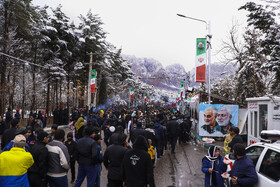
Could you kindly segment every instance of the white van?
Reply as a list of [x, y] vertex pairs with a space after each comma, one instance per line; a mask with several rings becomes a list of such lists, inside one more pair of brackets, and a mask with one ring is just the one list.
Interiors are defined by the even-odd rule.
[[[270, 130], [266, 131], [262, 131], [261, 133], [261, 138], [266, 138], [266, 140], [274, 141], [274, 143], [262, 142], [255, 143], [251, 145], [246, 148], [246, 156], [251, 159], [253, 163], [255, 166], [258, 177], [258, 187], [280, 187], [280, 131], [278, 130]], [[233, 163], [229, 165], [230, 170], [234, 161], [233, 159], [232, 161], [232, 155], [226, 155], [224, 160], [229, 160]]]

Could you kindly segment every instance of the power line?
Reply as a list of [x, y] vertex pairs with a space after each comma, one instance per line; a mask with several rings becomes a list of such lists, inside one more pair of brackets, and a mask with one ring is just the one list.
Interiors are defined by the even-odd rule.
[[0, 54], [1, 54], [8, 57], [13, 59], [16, 60], [26, 63], [28, 63], [30, 65], [36, 66], [46, 69], [50, 69], [47, 67], [36, 64], [33, 63], [25, 60], [20, 59], [16, 57], [14, 57], [10, 55], [6, 54], [2, 52], [0, 52]]

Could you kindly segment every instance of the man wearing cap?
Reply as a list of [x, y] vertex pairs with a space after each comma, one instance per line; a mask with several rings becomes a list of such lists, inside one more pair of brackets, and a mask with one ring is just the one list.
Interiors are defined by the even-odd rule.
[[33, 165], [34, 161], [32, 155], [24, 150], [23, 148], [25, 147], [26, 143], [26, 138], [22, 135], [17, 135], [14, 139], [14, 146], [10, 151], [6, 151], [0, 154], [0, 187], [8, 186], [11, 187], [15, 186], [16, 187], [20, 186], [29, 187], [29, 185], [27, 173], [28, 168], [29, 168]]
[[37, 140], [36, 142], [31, 149], [30, 152], [32, 154], [34, 161], [34, 163], [28, 171], [28, 176], [30, 184], [31, 187], [46, 187], [47, 185], [46, 175], [48, 170], [48, 150], [46, 147], [47, 142], [48, 144], [49, 138], [48, 133], [40, 129], [37, 135]]

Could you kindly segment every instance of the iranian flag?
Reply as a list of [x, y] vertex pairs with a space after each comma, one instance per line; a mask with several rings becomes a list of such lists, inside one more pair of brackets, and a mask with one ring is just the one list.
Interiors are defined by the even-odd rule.
[[132, 87], [130, 87], [130, 99], [133, 100], [134, 88]]
[[144, 93], [144, 102], [148, 101], [147, 100], [147, 93]]
[[90, 93], [95, 93], [96, 78], [96, 70], [94, 69], [92, 70], [91, 71], [91, 84]]
[[206, 38], [197, 38], [196, 41], [196, 61], [195, 59], [196, 67], [196, 74], [195, 79], [196, 77], [196, 82], [206, 82]]
[[180, 100], [180, 91], [178, 89], [178, 93], [176, 101], [177, 99], [177, 101]]
[[153, 94], [151, 98], [151, 103], [153, 103], [154, 98]]
[[181, 81], [180, 84], [181, 91], [180, 94], [180, 98], [184, 97], [183, 96], [184, 88], [184, 81]]

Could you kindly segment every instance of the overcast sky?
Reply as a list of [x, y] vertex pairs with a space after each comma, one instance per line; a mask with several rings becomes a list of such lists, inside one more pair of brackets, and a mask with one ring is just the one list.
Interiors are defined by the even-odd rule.
[[[181, 14], [211, 22], [212, 44], [212, 62], [216, 62], [218, 57], [213, 54], [220, 49], [220, 41], [228, 36], [228, 32], [230, 28], [237, 19], [240, 24], [246, 25], [246, 10], [238, 11], [238, 8], [246, 3], [246, 0], [152, 0], [32, 0], [35, 5], [42, 5], [46, 4], [55, 8], [58, 4], [62, 5], [64, 13], [72, 19], [77, 25], [78, 21], [77, 17], [81, 14], [85, 15], [90, 8], [94, 14], [98, 14], [104, 23], [103, 28], [108, 33], [107, 40], [118, 48], [122, 48], [124, 54], [133, 55], [140, 57], [154, 58], [165, 66], [176, 63], [182, 64], [186, 70], [191, 70], [195, 65], [195, 44], [196, 38], [205, 37], [207, 32], [205, 23], [179, 17], [175, 14]], [[253, 2], [260, 2], [255, 0]]]

